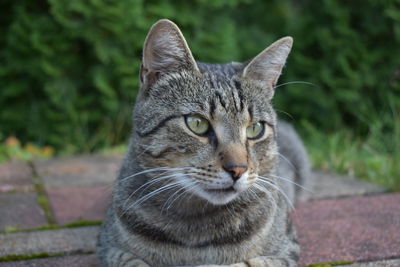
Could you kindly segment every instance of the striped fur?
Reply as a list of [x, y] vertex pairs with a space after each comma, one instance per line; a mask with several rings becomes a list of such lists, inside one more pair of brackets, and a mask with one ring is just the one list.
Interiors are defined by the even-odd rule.
[[[211, 64], [195, 62], [183, 36], [175, 24], [166, 20], [161, 20], [152, 27], [144, 46], [144, 56], [141, 74], [142, 85], [134, 109], [133, 121], [134, 125], [128, 151], [113, 189], [113, 197], [100, 233], [97, 252], [102, 266], [214, 266], [227, 265], [232, 267], [295, 266], [299, 253], [295, 230], [288, 215], [291, 203], [302, 194], [292, 183], [307, 185], [309, 167], [305, 150], [300, 140], [290, 125], [278, 120], [270, 102], [274, 93], [274, 87], [291, 47], [291, 38], [284, 38], [273, 44], [248, 63]], [[185, 124], [185, 116], [199, 114], [208, 120], [211, 128], [204, 136], [196, 135]], [[261, 136], [255, 140], [246, 139], [246, 128], [254, 122], [263, 122], [264, 128]], [[233, 163], [243, 169], [239, 176], [234, 179], [230, 167]]]

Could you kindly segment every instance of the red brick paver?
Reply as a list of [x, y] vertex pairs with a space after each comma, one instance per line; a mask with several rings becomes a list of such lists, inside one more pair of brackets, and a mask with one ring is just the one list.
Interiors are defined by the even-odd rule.
[[43, 252], [46, 252], [50, 254], [58, 253], [75, 254], [95, 250], [97, 235], [99, 227], [97, 226], [85, 226], [87, 227], [69, 228], [37, 231], [31, 232], [22, 232], [7, 234], [0, 234], [0, 256], [4, 256], [12, 254], [22, 255], [23, 254], [35, 254]]
[[400, 265], [400, 259], [392, 259], [388, 260], [376, 261], [368, 262], [356, 263], [345, 265], [341, 265], [341, 267], [399, 267]]
[[112, 186], [95, 186], [89, 187], [85, 187], [74, 187], [52, 188], [47, 189], [47, 192], [57, 223], [62, 224], [72, 221], [84, 219], [89, 220], [98, 220], [103, 219], [105, 214], [108, 203], [111, 197]]
[[46, 187], [57, 188], [57, 187], [76, 186], [112, 185], [112, 183], [115, 179], [123, 157], [120, 155], [111, 156], [95, 155], [84, 155], [82, 156], [60, 158], [56, 158], [44, 161], [38, 161], [34, 162], [34, 165], [39, 177], [41, 178]]
[[32, 175], [32, 171], [28, 164], [26, 163], [16, 161], [12, 162], [0, 163], [0, 192], [19, 191], [33, 191]]
[[45, 215], [43, 211], [37, 203], [36, 201], [37, 197], [36, 193], [30, 192], [11, 192], [7, 193], [0, 193], [0, 231], [1, 231], [10, 226], [22, 228], [29, 228], [39, 226], [47, 223]]
[[392, 194], [356, 197], [332, 200], [323, 200], [300, 204], [293, 214], [293, 218], [298, 229], [299, 239], [302, 248], [302, 252], [300, 262], [303, 265], [315, 262], [326, 262], [338, 260], [364, 261], [395, 258], [400, 258], [400, 193]]

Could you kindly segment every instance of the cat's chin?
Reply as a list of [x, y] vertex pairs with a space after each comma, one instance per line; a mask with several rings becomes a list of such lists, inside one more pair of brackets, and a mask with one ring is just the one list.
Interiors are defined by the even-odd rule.
[[239, 196], [239, 194], [248, 189], [249, 186], [248, 181], [248, 174], [246, 171], [238, 181], [231, 186], [223, 188], [198, 187], [195, 189], [194, 194], [214, 205], [224, 205], [232, 201]]
[[235, 199], [239, 194], [239, 192], [232, 187], [225, 189], [201, 189], [196, 191], [195, 193], [200, 197], [204, 199], [210, 203], [214, 205], [223, 205], [228, 203]]

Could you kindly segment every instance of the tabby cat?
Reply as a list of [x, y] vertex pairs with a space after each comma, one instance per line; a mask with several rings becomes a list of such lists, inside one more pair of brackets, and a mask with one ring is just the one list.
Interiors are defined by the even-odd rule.
[[250, 61], [245, 63], [209, 64], [195, 61], [180, 30], [173, 22], [163, 19], [153, 25], [145, 41], [140, 75], [141, 85], [133, 115], [133, 129], [128, 151], [114, 186], [113, 197], [99, 236], [97, 252], [102, 266], [229, 266], [234, 267], [295, 266], [300, 251], [288, 214], [291, 204], [302, 193], [295, 184], [307, 186], [309, 167], [306, 153], [301, 141], [290, 125], [277, 120], [271, 102], [277, 81], [292, 46], [292, 37], [285, 37], [275, 42]]

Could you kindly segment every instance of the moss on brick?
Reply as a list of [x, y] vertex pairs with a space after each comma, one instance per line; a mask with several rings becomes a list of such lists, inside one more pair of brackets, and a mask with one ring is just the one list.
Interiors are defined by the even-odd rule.
[[306, 267], [330, 267], [344, 265], [350, 264], [354, 263], [354, 261], [346, 260], [339, 260], [341, 261], [324, 262], [319, 262], [310, 264]]
[[69, 228], [78, 227], [87, 226], [91, 226], [100, 225], [102, 222], [102, 220], [78, 220], [76, 221], [70, 222], [64, 225], [64, 227]]
[[102, 220], [76, 220], [78, 221], [73, 221], [63, 225], [51, 224], [44, 225], [36, 227], [30, 228], [26, 228], [22, 229], [17, 226], [13, 226], [7, 227], [4, 229], [2, 233], [9, 234], [9, 233], [24, 232], [40, 231], [45, 230], [61, 229], [66, 228], [73, 228], [77, 227], [94, 226], [102, 224]]
[[36, 176], [33, 180], [38, 197], [37, 198], [38, 203], [43, 210], [45, 214], [47, 220], [49, 224], [54, 224], [56, 223], [51, 207], [50, 202], [48, 199], [44, 186], [38, 177]]
[[9, 261], [23, 260], [27, 260], [41, 258], [55, 257], [59, 256], [63, 256], [66, 254], [62, 253], [57, 253], [39, 252], [41, 253], [25, 254], [13, 254], [2, 256], [0, 256], [0, 262]]
[[4, 233], [12, 233], [21, 231], [21, 228], [17, 225], [11, 225], [13, 226], [9, 226], [5, 227], [3, 231], [1, 232]]
[[53, 212], [51, 208], [50, 202], [47, 196], [44, 185], [40, 179], [38, 174], [33, 163], [34, 162], [29, 162], [29, 164], [32, 170], [33, 176], [33, 181], [37, 195], [37, 199], [38, 203], [43, 210], [45, 214], [48, 223], [50, 224], [54, 224], [56, 223], [55, 218]]
[[28, 254], [11, 254], [3, 256], [0, 256], [0, 262], [12, 261], [25, 260], [29, 260], [43, 258], [56, 257], [60, 257], [70, 255], [81, 255], [92, 254], [95, 252], [92, 250], [83, 250], [76, 253], [72, 253], [74, 254], [59, 252], [60, 253], [55, 253], [43, 252]]

